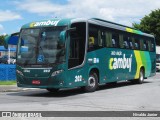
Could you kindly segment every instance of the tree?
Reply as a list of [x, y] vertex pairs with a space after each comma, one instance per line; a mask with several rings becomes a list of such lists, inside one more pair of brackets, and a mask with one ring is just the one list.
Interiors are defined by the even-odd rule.
[[5, 36], [4, 35], [0, 35], [0, 44], [1, 46], [4, 45], [4, 40]]
[[154, 35], [156, 40], [156, 44], [159, 45], [160, 45], [160, 9], [158, 9], [153, 11], [148, 15], [147, 15], [143, 18], [141, 20], [140, 24], [134, 23], [133, 22], [133, 27], [147, 33]]

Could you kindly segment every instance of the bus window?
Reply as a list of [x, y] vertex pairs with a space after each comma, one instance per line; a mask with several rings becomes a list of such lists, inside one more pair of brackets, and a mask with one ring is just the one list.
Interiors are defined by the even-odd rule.
[[89, 46], [93, 46], [94, 44], [94, 40], [95, 42], [94, 37], [89, 37]]
[[102, 33], [99, 29], [98, 31], [98, 46], [102, 46], [101, 47], [103, 46], [103, 42], [102, 38], [103, 32]]
[[140, 50], [144, 50], [144, 40], [142, 39], [140, 39]]
[[148, 43], [145, 39], [144, 43], [143, 47], [144, 45], [144, 50], [147, 51], [148, 51], [148, 44], [147, 46]]
[[135, 38], [135, 50], [139, 50], [140, 48], [139, 43], [139, 39], [137, 38]]
[[130, 40], [130, 48], [133, 49], [134, 49], [135, 45], [135, 41], [133, 37], [131, 37]]
[[133, 44], [131, 40], [129, 43], [130, 48], [133, 49]]
[[[98, 29], [97, 26], [90, 24], [89, 25], [89, 38], [88, 42], [89, 40], [88, 47], [88, 51], [91, 51], [96, 50], [103, 47], [102, 33], [101, 30]], [[95, 41], [91, 43], [93, 44], [90, 43], [91, 39], [92, 37], [92, 41]]]
[[124, 44], [123, 35], [120, 34], [119, 37], [119, 44], [120, 48], [124, 48], [124, 45], [123, 42]]
[[124, 46], [125, 48], [129, 48], [128, 42], [126, 41], [124, 41]]
[[115, 47], [116, 47], [116, 44], [115, 39], [112, 38], [112, 46]]
[[151, 42], [151, 51], [154, 52], [155, 50], [155, 45], [153, 39]]
[[130, 49], [134, 49], [134, 38], [132, 37], [128, 37], [128, 45]]
[[148, 50], [152, 52], [155, 51], [155, 45], [153, 41], [149, 40], [148, 41]]
[[105, 41], [106, 47], [112, 47], [112, 36], [111, 32], [107, 32], [109, 31], [105, 32]]
[[137, 44], [135, 41], [135, 49], [138, 50], [139, 48], [138, 42]]
[[119, 43], [118, 45], [119, 41], [119, 37], [118, 34], [112, 33], [112, 46], [115, 47], [119, 47]]
[[128, 37], [126, 36], [124, 36], [124, 48], [128, 49], [129, 48]]
[[148, 43], [148, 50], [151, 51], [151, 41], [149, 39], [147, 43]]

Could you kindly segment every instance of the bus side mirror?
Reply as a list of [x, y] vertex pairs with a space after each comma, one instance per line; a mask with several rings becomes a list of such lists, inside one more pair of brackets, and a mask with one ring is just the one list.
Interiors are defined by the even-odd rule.
[[60, 38], [58, 42], [59, 45], [62, 46], [65, 44], [66, 35], [66, 31], [62, 31], [61, 33], [60, 31]]
[[7, 50], [8, 48], [8, 43], [11, 37], [11, 35], [7, 35], [4, 39], [4, 46]]

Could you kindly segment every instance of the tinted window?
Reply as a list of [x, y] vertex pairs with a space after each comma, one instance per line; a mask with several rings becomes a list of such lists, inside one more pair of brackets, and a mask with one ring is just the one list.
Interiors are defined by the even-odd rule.
[[89, 25], [89, 38], [88, 42], [89, 40], [88, 47], [89, 51], [95, 50], [103, 47], [103, 43], [104, 35], [103, 29], [99, 26], [94, 25], [90, 24]]
[[148, 50], [152, 52], [155, 51], [155, 46], [154, 41], [150, 39], [149, 41], [148, 39]]
[[108, 47], [112, 47], [113, 45], [112, 36], [111, 32], [107, 31], [105, 31], [105, 46]]
[[124, 38], [124, 48], [128, 49], [129, 47], [129, 39], [128, 41], [129, 37], [125, 35]]
[[135, 38], [135, 42], [134, 47], [135, 45], [135, 50], [139, 50], [140, 49], [140, 45], [139, 41], [141, 41], [137, 38]]
[[124, 48], [124, 44], [123, 35], [121, 33], [119, 36], [119, 46], [120, 48]]
[[115, 33], [112, 33], [112, 46], [115, 47], [119, 47], [119, 35]]

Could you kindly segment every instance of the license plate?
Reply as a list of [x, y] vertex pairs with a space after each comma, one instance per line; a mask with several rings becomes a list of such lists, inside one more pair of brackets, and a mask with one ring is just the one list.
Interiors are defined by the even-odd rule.
[[40, 84], [40, 80], [32, 80], [32, 84], [39, 85]]

